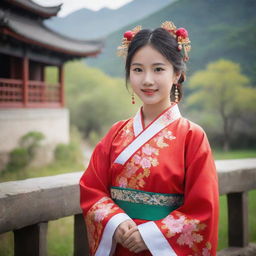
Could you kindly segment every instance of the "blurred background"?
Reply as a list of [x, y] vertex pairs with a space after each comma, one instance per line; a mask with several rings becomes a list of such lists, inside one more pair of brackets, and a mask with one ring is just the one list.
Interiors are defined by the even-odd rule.
[[[87, 166], [93, 148], [115, 122], [133, 116], [141, 104], [136, 98], [136, 104], [132, 106], [130, 92], [125, 88], [124, 71], [124, 60], [116, 55], [116, 48], [121, 44], [122, 34], [140, 24], [144, 28], [157, 28], [166, 20], [173, 21], [178, 28], [183, 27], [188, 30], [192, 48], [187, 66], [187, 79], [184, 85], [184, 95], [180, 105], [182, 115], [202, 126], [207, 133], [215, 159], [256, 158], [256, 18], [255, 13], [256, 1], [252, 0], [118, 0], [99, 1], [59, 0], [27, 0], [13, 1], [3, 0], [0, 4], [0, 124], [1, 128], [0, 145], [0, 182], [81, 171]], [[72, 255], [73, 220], [70, 216], [50, 223], [49, 230], [48, 255]], [[221, 195], [221, 217], [219, 249], [227, 247], [227, 234], [226, 197]], [[250, 241], [256, 241], [256, 220], [251, 217], [256, 210], [255, 190], [249, 193], [249, 213]], [[0, 236], [0, 255], [6, 256], [13, 255], [13, 234], [9, 232]], [[22, 91], [22, 83], [27, 85], [27, 92]]]

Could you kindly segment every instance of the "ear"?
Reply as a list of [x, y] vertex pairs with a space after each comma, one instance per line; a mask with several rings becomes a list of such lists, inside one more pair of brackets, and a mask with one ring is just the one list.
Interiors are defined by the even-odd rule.
[[177, 84], [181, 76], [181, 73], [174, 73], [173, 78], [173, 83], [176, 84]]

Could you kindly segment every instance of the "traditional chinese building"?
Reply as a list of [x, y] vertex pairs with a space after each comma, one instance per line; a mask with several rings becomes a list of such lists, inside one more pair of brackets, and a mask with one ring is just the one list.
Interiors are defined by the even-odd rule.
[[[11, 150], [17, 146], [19, 138], [30, 131], [41, 131], [46, 137], [44, 143], [47, 148], [45, 152], [47, 155], [59, 143], [69, 143], [69, 111], [65, 108], [64, 85], [64, 63], [73, 59], [95, 56], [100, 53], [104, 43], [100, 40], [75, 40], [59, 34], [53, 31], [44, 25], [44, 20], [56, 16], [62, 5], [51, 7], [43, 7], [29, 0], [1, 0], [0, 7], [0, 126], [1, 130], [0, 137], [0, 168], [6, 160], [6, 154]], [[53, 66], [57, 68], [58, 72], [58, 79], [53, 85], [46, 82], [45, 71], [48, 66]], [[44, 160], [52, 157], [42, 154]]]

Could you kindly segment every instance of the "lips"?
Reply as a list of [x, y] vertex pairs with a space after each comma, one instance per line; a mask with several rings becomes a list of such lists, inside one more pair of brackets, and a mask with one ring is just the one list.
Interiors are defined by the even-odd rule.
[[152, 95], [157, 91], [159, 90], [157, 89], [141, 89], [142, 92], [147, 95]]

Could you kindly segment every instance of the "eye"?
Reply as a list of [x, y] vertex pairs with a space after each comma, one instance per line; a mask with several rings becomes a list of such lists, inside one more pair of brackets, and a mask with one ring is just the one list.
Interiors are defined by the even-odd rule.
[[140, 68], [134, 68], [133, 71], [138, 72], [142, 72], [142, 69]]
[[156, 67], [154, 71], [159, 72], [164, 71], [164, 69], [160, 67]]

